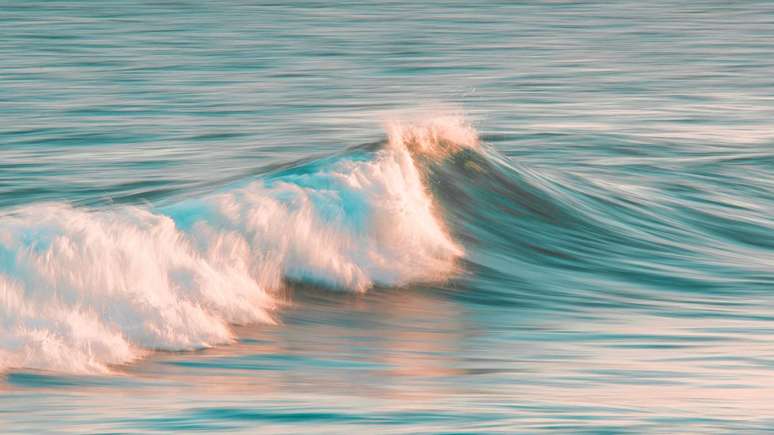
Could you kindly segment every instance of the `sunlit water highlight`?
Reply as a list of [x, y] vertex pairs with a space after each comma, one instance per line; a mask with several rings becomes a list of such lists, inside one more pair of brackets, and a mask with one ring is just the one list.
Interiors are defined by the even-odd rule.
[[774, 425], [773, 415], [774, 189], [774, 6], [768, 2], [469, 3], [294, 4], [69, 2], [9, 2], [0, 9], [0, 367], [0, 432], [359, 432], [696, 432], [765, 431]]

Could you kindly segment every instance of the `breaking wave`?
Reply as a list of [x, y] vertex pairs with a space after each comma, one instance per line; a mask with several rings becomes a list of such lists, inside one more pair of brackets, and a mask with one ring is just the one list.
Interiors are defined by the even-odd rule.
[[62, 203], [37, 204], [13, 210], [0, 217], [0, 369], [25, 368], [81, 373], [109, 372], [112, 365], [128, 363], [155, 349], [178, 350], [201, 348], [234, 340], [231, 324], [273, 323], [273, 313], [282, 303], [277, 293], [289, 281], [298, 281], [335, 289], [362, 292], [373, 286], [402, 286], [410, 283], [443, 281], [454, 274], [464, 248], [451, 237], [428, 186], [429, 167], [441, 164], [450, 154], [479, 147], [476, 132], [459, 117], [440, 117], [413, 123], [389, 122], [386, 143], [351, 149], [334, 156], [280, 168], [220, 192], [162, 207], [115, 206], [97, 209], [81, 208]]

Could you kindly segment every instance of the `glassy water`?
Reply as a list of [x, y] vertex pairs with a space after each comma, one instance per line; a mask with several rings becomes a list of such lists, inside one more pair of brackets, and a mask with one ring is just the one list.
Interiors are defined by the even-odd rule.
[[0, 389], [0, 433], [320, 432], [457, 433], [517, 432], [666, 433], [766, 432], [774, 427], [774, 235], [774, 3], [768, 1], [540, 2], [156, 2], [0, 1]]

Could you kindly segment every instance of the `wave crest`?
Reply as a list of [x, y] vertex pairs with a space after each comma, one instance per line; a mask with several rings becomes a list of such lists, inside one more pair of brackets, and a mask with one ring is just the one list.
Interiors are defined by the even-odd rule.
[[447, 115], [447, 116], [421, 117], [410, 120], [391, 119], [386, 122], [385, 127], [388, 134], [389, 145], [396, 149], [407, 149], [413, 153], [438, 159], [463, 149], [479, 149], [479, 139], [477, 131], [460, 115]]

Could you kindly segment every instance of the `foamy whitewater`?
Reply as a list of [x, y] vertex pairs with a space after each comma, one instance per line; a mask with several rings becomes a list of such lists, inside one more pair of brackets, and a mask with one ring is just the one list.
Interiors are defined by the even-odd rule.
[[231, 324], [271, 323], [278, 305], [276, 293], [290, 280], [361, 293], [373, 286], [400, 286], [412, 283], [444, 280], [454, 271], [456, 259], [464, 252], [449, 236], [425, 185], [423, 167], [462, 147], [477, 147], [476, 133], [458, 117], [437, 117], [414, 124], [394, 121], [388, 124], [389, 140], [380, 150], [358, 150], [277, 171], [245, 185], [162, 208], [126, 206], [91, 209], [56, 203], [23, 207], [0, 217], [0, 368], [28, 368], [80, 373], [108, 372], [110, 365], [129, 363], [154, 349], [188, 350], [226, 343], [234, 339]]

